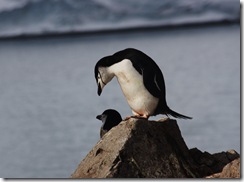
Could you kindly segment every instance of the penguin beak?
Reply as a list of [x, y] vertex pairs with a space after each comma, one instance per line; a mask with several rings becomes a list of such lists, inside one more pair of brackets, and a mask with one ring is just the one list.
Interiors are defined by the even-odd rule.
[[100, 97], [101, 94], [103, 89], [106, 84], [107, 83], [104, 83], [102, 79], [98, 79], [98, 83], [97, 81], [98, 87], [98, 91], [97, 92]]
[[102, 92], [102, 88], [100, 83], [98, 83], [98, 91], [97, 92], [99, 96], [100, 96]]

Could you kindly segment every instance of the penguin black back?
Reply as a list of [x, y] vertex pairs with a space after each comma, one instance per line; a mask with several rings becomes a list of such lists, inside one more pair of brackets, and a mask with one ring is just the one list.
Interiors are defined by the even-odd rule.
[[103, 114], [97, 116], [96, 118], [102, 121], [103, 123], [102, 127], [101, 125], [100, 134], [101, 139], [102, 137], [105, 133], [106, 133], [112, 128], [116, 126], [122, 121], [122, 117], [121, 117], [120, 113], [113, 109], [108, 109], [106, 110], [102, 113]]

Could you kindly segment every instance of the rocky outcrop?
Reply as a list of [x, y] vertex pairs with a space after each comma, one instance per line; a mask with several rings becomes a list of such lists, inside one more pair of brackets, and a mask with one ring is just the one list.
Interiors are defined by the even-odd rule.
[[[212, 155], [206, 152], [201, 152], [197, 148], [189, 150], [185, 143], [178, 126], [176, 120], [167, 119], [158, 121], [149, 121], [141, 119], [131, 119], [126, 121], [122, 121], [119, 125], [113, 128], [101, 139], [81, 162], [75, 171], [71, 176], [71, 178], [199, 178], [209, 176], [221, 172], [225, 165], [239, 157], [239, 155], [234, 151], [224, 152]], [[226, 176], [232, 177], [236, 175], [236, 173], [232, 173]]]
[[240, 157], [238, 157], [238, 158], [234, 160], [228, 164], [223, 168], [222, 172], [213, 174], [213, 175], [208, 176], [205, 178], [240, 178]]
[[[233, 171], [222, 170], [226, 168], [230, 169], [230, 167], [228, 167], [231, 163], [231, 161], [240, 159], [239, 155], [236, 151], [232, 150], [230, 150], [226, 152], [222, 152], [214, 154], [211, 154], [207, 152], [202, 152], [196, 148], [192, 148], [194, 149], [190, 149], [190, 153], [193, 159], [197, 164], [198, 166], [198, 170], [203, 178], [205, 176], [208, 178], [240, 178], [240, 172], [239, 175], [235, 171], [231, 170]], [[230, 166], [232, 166], [232, 168], [239, 169], [239, 173], [240, 171], [240, 163], [233, 163], [235, 164]], [[231, 175], [226, 173], [231, 172]]]

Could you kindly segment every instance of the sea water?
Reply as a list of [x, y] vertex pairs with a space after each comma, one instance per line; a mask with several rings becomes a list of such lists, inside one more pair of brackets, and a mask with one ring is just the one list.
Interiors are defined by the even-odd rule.
[[[11, 178], [65, 178], [70, 176], [79, 163], [99, 140], [99, 129], [102, 123], [96, 119], [96, 115], [101, 114], [105, 109], [112, 108], [118, 110], [123, 117], [131, 115], [131, 111], [121, 91], [116, 79], [114, 79], [105, 87], [101, 96], [97, 96], [97, 87], [94, 75], [94, 66], [99, 59], [128, 47], [136, 48], [144, 52], [157, 62], [164, 75], [166, 87], [166, 96], [169, 107], [178, 112], [193, 117], [193, 120], [177, 120], [186, 143], [189, 148], [197, 147], [198, 149], [212, 153], [234, 149], [240, 152], [240, 28], [237, 24], [229, 26], [221, 26], [177, 29], [127, 32], [123, 33], [95, 34], [84, 36], [67, 36], [63, 37], [11, 40], [0, 41], [0, 121], [1, 125], [0, 138], [0, 177]], [[150, 119], [155, 119], [166, 116], [160, 115]]]

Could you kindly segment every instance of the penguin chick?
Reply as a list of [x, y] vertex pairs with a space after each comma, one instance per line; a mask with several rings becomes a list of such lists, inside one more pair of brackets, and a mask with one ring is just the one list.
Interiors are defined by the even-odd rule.
[[97, 119], [101, 120], [103, 124], [102, 125], [100, 131], [100, 136], [102, 139], [102, 136], [106, 133], [112, 128], [115, 126], [116, 126], [122, 121], [122, 117], [121, 117], [120, 113], [115, 110], [112, 109], [108, 109], [106, 110], [100, 115], [96, 116]]
[[162, 73], [160, 69], [156, 63], [147, 55], [141, 51], [133, 48], [129, 48], [124, 50], [119, 51], [112, 55], [104, 57], [98, 61], [94, 68], [95, 76], [98, 87], [98, 95], [102, 94], [102, 91], [106, 84], [110, 82], [114, 77], [116, 77], [124, 95], [134, 115], [130, 117], [144, 118], [147, 119], [151, 116], [154, 116], [160, 114], [170, 115], [176, 118], [191, 119], [191, 117], [180, 114], [170, 109], [167, 104], [166, 99], [166, 95], [164, 78]]

